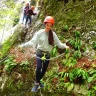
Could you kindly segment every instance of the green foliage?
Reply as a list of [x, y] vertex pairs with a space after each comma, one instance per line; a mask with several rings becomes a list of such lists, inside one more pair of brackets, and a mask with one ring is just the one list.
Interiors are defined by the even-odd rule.
[[77, 58], [81, 58], [82, 57], [81, 52], [82, 51], [78, 50], [74, 52], [73, 57], [77, 59]]
[[69, 78], [71, 82], [75, 81], [73, 80], [79, 77], [82, 77], [82, 80], [87, 81], [89, 76], [87, 72], [84, 70], [80, 68], [76, 68], [72, 70], [69, 74]]
[[9, 56], [8, 59], [7, 58], [4, 62], [4, 70], [9, 71], [7, 72], [11, 72], [12, 69], [17, 65], [15, 61], [14, 62], [14, 57], [13, 56]]
[[7, 40], [3, 43], [2, 48], [0, 51], [0, 58], [1, 58], [6, 55], [10, 48], [11, 48], [12, 45], [12, 41], [11, 43], [9, 39]]
[[46, 83], [45, 80], [43, 81], [44, 80], [40, 81], [44, 83], [44, 89], [46, 90], [50, 90], [51, 92], [52, 84], [49, 82], [52, 82], [53, 78], [58, 75], [57, 74], [57, 73], [52, 70], [50, 70], [50, 72], [49, 70], [47, 74]]
[[96, 96], [95, 93], [96, 95], [96, 84], [94, 85], [93, 85], [91, 90], [88, 91], [88, 95], [86, 96]]
[[29, 68], [29, 64], [31, 64], [27, 61], [25, 61], [20, 64], [20, 65], [24, 70], [28, 70]]
[[20, 35], [24, 30], [24, 28], [20, 26], [19, 27], [18, 25], [17, 30], [15, 30], [14, 34], [10, 37], [3, 43], [2, 48], [0, 51], [0, 58], [1, 60], [4, 56], [8, 55], [8, 52], [10, 49], [14, 44], [15, 42], [15, 44], [19, 42], [17, 41], [21, 42], [19, 41]]
[[13, 78], [9, 78], [7, 81], [7, 82], [6, 86], [7, 90], [11, 92], [12, 91], [17, 91], [16, 87], [15, 86]]
[[64, 65], [70, 68], [70, 67], [74, 67], [76, 65], [77, 61], [77, 60], [72, 57], [67, 58], [69, 59], [63, 59], [62, 61]]
[[8, 8], [10, 8], [14, 9], [15, 5], [15, 4], [14, 0], [6, 0], [5, 3]]
[[64, 36], [60, 34], [59, 36], [58, 34], [58, 38], [61, 40], [65, 40]]
[[82, 46], [82, 41], [80, 39], [80, 32], [79, 31], [75, 31], [74, 33], [75, 37], [74, 39], [70, 39], [69, 42], [74, 48], [76, 50], [80, 50]]
[[70, 52], [69, 49], [66, 49], [65, 51], [65, 55], [66, 54]]
[[81, 35], [80, 31], [75, 31], [74, 33], [75, 37], [78, 37], [78, 39]]
[[[22, 7], [21, 4], [17, 4], [14, 0], [8, 0], [2, 3], [6, 4], [5, 5], [5, 6], [3, 9], [1, 6], [0, 11], [0, 18], [1, 22], [0, 25], [0, 29], [2, 29], [5, 24], [8, 25], [12, 25], [12, 23], [14, 27], [17, 23], [18, 23], [19, 19], [20, 8]], [[5, 21], [6, 19], [6, 23]]]
[[88, 79], [88, 82], [92, 82], [92, 81], [96, 80], [96, 70], [94, 69], [90, 69], [88, 72], [90, 76]]
[[95, 51], [96, 49], [96, 42], [93, 42], [92, 46]]
[[[58, 75], [59, 76], [62, 78], [70, 77], [69, 76], [69, 72], [59, 72]], [[63, 78], [63, 80], [64, 80], [64, 79]]]
[[19, 80], [16, 84], [17, 88], [20, 89], [23, 84], [23, 82]]
[[14, 17], [13, 24], [14, 27], [19, 21], [19, 16], [15, 16], [17, 17]]
[[66, 25], [63, 27], [63, 31], [68, 31], [69, 29], [68, 25]]
[[[79, 31], [75, 31], [74, 35], [75, 37], [74, 39], [70, 40], [70, 44], [73, 45], [74, 49], [76, 49], [73, 54], [70, 54], [68, 50], [65, 53], [65, 55], [63, 61], [62, 61], [65, 66], [62, 67], [66, 67], [67, 65], [67, 69], [69, 66], [71, 70], [66, 70], [69, 72], [64, 72], [58, 73], [61, 74], [61, 77], [57, 75], [57, 73], [54, 74], [53, 70], [50, 71], [48, 75], [48, 78], [45, 78], [46, 82], [44, 82], [45, 87], [48, 90], [52, 91], [52, 87], [55, 86], [59, 88], [54, 91], [59, 90], [63, 91], [64, 85], [66, 86], [64, 87], [70, 88], [67, 90], [71, 90], [73, 87], [73, 83], [68, 82], [68, 83], [65, 84], [64, 82], [64, 78], [67, 77], [69, 77], [70, 81], [73, 82], [75, 78], [82, 77], [82, 80], [87, 81], [87, 80], [88, 79], [89, 82], [92, 82], [96, 77], [95, 72], [90, 73], [91, 76], [88, 78], [88, 73], [84, 70], [79, 68], [74, 68], [74, 66], [77, 62], [77, 60], [75, 59], [81, 58], [81, 52], [80, 52], [82, 45], [82, 40], [81, 42], [80, 37], [81, 35]], [[63, 6], [62, 2], [58, 2], [58, 0], [55, 0], [55, 3], [54, 0], [43, 0], [44, 4], [44, 11], [43, 18], [46, 15], [53, 15], [55, 19], [55, 22], [56, 26], [59, 30], [60, 32], [60, 28], [62, 25], [66, 25], [66, 23], [69, 25], [64, 29], [68, 30], [68, 26], [76, 23], [77, 25], [78, 21], [80, 26], [86, 22], [86, 27], [87, 25], [87, 20], [85, 21], [84, 14], [82, 13], [85, 13], [85, 5], [82, 3], [75, 5], [74, 6], [70, 4], [70, 6], [65, 6], [61, 12], [58, 11], [60, 11], [60, 10]], [[19, 16], [17, 11], [10, 11], [10, 9], [8, 13], [15, 17], [12, 18], [13, 24], [14, 27], [18, 22]], [[11, 70], [15, 63], [14, 61], [10, 59], [12, 57], [10, 57], [8, 61], [6, 61], [6, 65], [11, 65], [7, 68]], [[9, 42], [8, 41], [9, 45], [6, 44], [5, 47], [3, 45], [3, 49], [4, 48], [6, 48], [2, 51], [4, 55], [10, 48], [11, 43]], [[24, 68], [26, 71], [28, 68], [29, 63], [28, 61], [24, 61], [20, 66]], [[96, 89], [96, 85], [95, 84], [92, 88], [93, 90], [89, 92], [91, 94], [87, 96], [95, 96]], [[56, 76], [58, 77], [58, 85], [56, 82], [55, 85], [53, 85], [49, 82], [52, 82], [52, 78], [54, 78]], [[20, 89], [23, 83], [20, 80], [17, 84], [17, 88]], [[56, 56], [57, 51], [56, 46], [53, 50], [52, 55], [55, 56]], [[10, 4], [8, 4], [6, 5], [13, 9], [14, 7], [14, 3], [13, 6], [10, 6]], [[88, 24], [90, 25], [90, 21], [92, 22], [91, 18], [89, 22], [89, 18], [88, 20]], [[92, 15], [89, 15], [89, 17], [94, 17]], [[10, 3], [13, 0], [9, 0]], [[76, 11], [78, 8], [78, 12]], [[14, 12], [17, 13], [15, 15]], [[59, 12], [59, 14], [57, 14], [58, 12]], [[86, 16], [88, 17], [87, 14]], [[3, 21], [3, 23], [2, 26], [4, 23]], [[20, 29], [22, 28], [17, 28]], [[71, 68], [73, 67], [74, 69]], [[82, 19], [83, 17], [84, 19]], [[63, 38], [62, 36], [61, 38]], [[68, 96], [67, 94], [66, 96]], [[42, 8], [43, 10], [43, 7]], [[18, 38], [18, 35], [17, 36]], [[11, 83], [10, 84], [11, 86]]]
[[82, 46], [82, 41], [77, 38], [76, 39], [74, 44], [74, 48], [78, 50], [80, 50], [80, 49]]
[[64, 87], [68, 89], [67, 90], [68, 92], [72, 91], [73, 87], [74, 89], [74, 84], [69, 82], [68, 82], [64, 84]]
[[70, 68], [70, 67], [74, 67], [75, 66], [77, 62], [76, 58], [72, 57], [70, 57], [70, 53], [67, 53], [65, 56], [65, 57], [62, 61], [64, 65]]
[[56, 57], [57, 52], [58, 50], [57, 51], [57, 46], [54, 46], [53, 50], [51, 51], [51, 55], [52, 57]]
[[[65, 57], [62, 61], [65, 66], [71, 68], [69, 67], [74, 67], [75, 66], [77, 62], [77, 58], [74, 58], [75, 55], [77, 57], [75, 54], [77, 53], [74, 53], [74, 55], [72, 57], [70, 52], [67, 48], [65, 52]], [[78, 57], [79, 56], [80, 55], [79, 53]]]
[[[13, 16], [12, 14], [13, 18], [12, 16], [13, 23], [13, 27], [14, 26], [19, 22], [20, 14], [19, 16], [20, 10], [20, 8], [23, 6], [20, 5], [16, 6], [16, 7], [13, 11]], [[15, 12], [14, 13], [14, 11], [15, 11]]]
[[73, 47], [75, 44], [75, 40], [71, 39], [68, 41]]

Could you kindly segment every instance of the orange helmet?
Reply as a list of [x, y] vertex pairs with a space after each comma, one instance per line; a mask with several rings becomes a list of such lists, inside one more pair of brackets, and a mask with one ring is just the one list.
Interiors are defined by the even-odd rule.
[[44, 20], [44, 23], [48, 23], [46, 22], [51, 23], [54, 25], [54, 18], [51, 16], [46, 16]]
[[34, 6], [31, 6], [31, 9], [34, 10]]

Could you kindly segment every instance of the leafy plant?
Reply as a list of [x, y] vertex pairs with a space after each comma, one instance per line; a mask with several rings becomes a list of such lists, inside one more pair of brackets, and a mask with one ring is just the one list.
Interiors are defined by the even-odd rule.
[[15, 6], [15, 2], [12, 0], [6, 0], [6, 2], [5, 3], [8, 8], [12, 8], [12, 10]]
[[69, 82], [65, 83], [64, 87], [67, 88], [68, 93], [70, 90], [71, 92], [74, 87], [74, 84]]
[[81, 49], [83, 45], [82, 46], [82, 41], [80, 39], [81, 33], [78, 31], [74, 31], [74, 35], [75, 37], [74, 38], [69, 40], [68, 42], [72, 45], [75, 50], [80, 50]]
[[5, 67], [4, 65], [4, 70], [8, 71], [9, 72], [17, 65], [15, 61], [13, 56], [9, 56], [8, 59], [7, 58], [4, 62]]
[[76, 39], [70, 40], [69, 39], [69, 43], [73, 46], [75, 50], [80, 50], [80, 49], [82, 46], [82, 41], [77, 38]]
[[19, 80], [17, 83], [17, 88], [20, 89], [23, 84], [23, 82]]
[[94, 85], [93, 85], [91, 90], [88, 91], [88, 96], [96, 96], [96, 84]]
[[74, 67], [76, 65], [77, 61], [77, 60], [72, 57], [68, 58], [70, 59], [63, 59], [63, 64], [68, 67]]
[[58, 51], [57, 46], [54, 46], [53, 50], [51, 51], [51, 55], [52, 57], [56, 57], [56, 55]]
[[[87, 72], [84, 70], [80, 68], [76, 68], [72, 70], [69, 74], [69, 78], [72, 83], [74, 80], [79, 78], [80, 82], [87, 81], [89, 76]], [[80, 81], [80, 79], [81, 79], [81, 80]]]
[[14, 82], [14, 79], [9, 77], [8, 81], [7, 79], [6, 88], [7, 88], [12, 91], [17, 91], [15, 84], [17, 82]]
[[76, 39], [74, 44], [74, 48], [78, 50], [80, 50], [80, 49], [82, 46], [82, 41], [77, 38]]
[[66, 25], [63, 27], [63, 31], [68, 31], [69, 29], [68, 25]]
[[20, 65], [24, 70], [28, 70], [28, 65], [31, 64], [27, 61], [25, 61], [20, 64]]
[[75, 43], [75, 40], [74, 39], [71, 39], [68, 41], [73, 47]]
[[77, 31], [77, 29], [74, 33], [75, 37], [78, 37], [78, 39], [81, 35], [80, 31]]
[[82, 57], [81, 52], [82, 51], [78, 50], [74, 52], [73, 57], [77, 59], [77, 58], [81, 58]]
[[94, 69], [90, 69], [88, 72], [90, 76], [88, 79], [88, 82], [92, 82], [92, 81], [96, 80], [95, 77], [96, 79], [96, 70]]
[[74, 66], [77, 62], [76, 58], [72, 57], [70, 57], [70, 53], [67, 53], [65, 56], [65, 57], [62, 61], [65, 66], [70, 67], [74, 67]]
[[96, 49], [96, 42], [93, 42], [92, 46], [95, 51]]
[[2, 46], [2, 49], [0, 51], [0, 58], [2, 58], [5, 54], [6, 56], [6, 54], [9, 50], [11, 46], [11, 43], [9, 39], [7, 40], [6, 40]]
[[13, 22], [13, 26], [15, 26], [19, 21], [19, 16], [15, 16]]

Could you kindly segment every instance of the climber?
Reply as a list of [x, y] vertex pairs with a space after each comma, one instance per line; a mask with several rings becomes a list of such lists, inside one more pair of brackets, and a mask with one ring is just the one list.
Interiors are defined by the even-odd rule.
[[27, 11], [26, 21], [25, 22], [25, 27], [29, 19], [30, 22], [28, 23], [31, 25], [32, 20], [31, 16], [34, 15], [35, 15], [37, 14], [33, 12], [34, 8], [34, 6], [30, 6], [32, 7]]
[[28, 2], [24, 8], [23, 13], [22, 25], [23, 23], [26, 18], [28, 9], [29, 9], [29, 4]]
[[37, 32], [35, 34], [31, 40], [25, 43], [18, 46], [19, 49], [23, 49], [23, 48], [35, 46], [33, 47], [36, 48], [36, 64], [37, 62], [36, 69], [36, 80], [34, 86], [31, 91], [34, 92], [36, 92], [38, 89], [38, 87], [42, 88], [43, 87], [45, 86], [41, 83], [41, 79], [42, 79], [44, 75], [47, 70], [50, 60], [46, 60], [46, 59], [50, 59], [50, 53], [54, 46], [56, 45], [60, 48], [62, 49], [66, 48], [70, 48], [64, 43], [64, 44], [60, 42], [60, 41], [55, 32], [51, 30], [53, 29], [52, 28], [54, 24], [54, 18], [51, 16], [46, 16], [44, 20], [44, 22], [45, 28], [40, 30]]

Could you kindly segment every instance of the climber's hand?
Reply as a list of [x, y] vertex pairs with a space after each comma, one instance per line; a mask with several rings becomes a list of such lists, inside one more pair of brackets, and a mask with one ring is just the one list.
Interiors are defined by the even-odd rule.
[[65, 48], [68, 49], [69, 49], [69, 46], [66, 45]]

